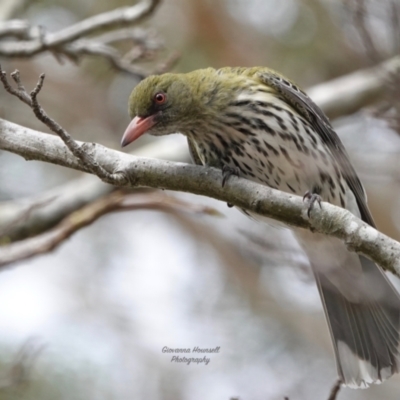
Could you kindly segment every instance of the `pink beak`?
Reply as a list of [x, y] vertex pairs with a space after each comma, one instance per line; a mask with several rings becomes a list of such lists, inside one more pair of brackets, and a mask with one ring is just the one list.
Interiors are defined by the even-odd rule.
[[150, 129], [156, 124], [155, 117], [151, 116], [144, 118], [139, 117], [135, 116], [130, 123], [125, 131], [121, 141], [121, 146], [124, 147], [136, 140]]

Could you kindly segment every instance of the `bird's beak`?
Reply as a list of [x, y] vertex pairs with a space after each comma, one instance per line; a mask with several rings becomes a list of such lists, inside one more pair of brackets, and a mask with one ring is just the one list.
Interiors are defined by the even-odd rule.
[[121, 146], [124, 147], [131, 143], [137, 139], [153, 127], [156, 123], [154, 114], [153, 116], [149, 116], [144, 118], [140, 117], [136, 117], [132, 119], [132, 120], [125, 131], [121, 141]]

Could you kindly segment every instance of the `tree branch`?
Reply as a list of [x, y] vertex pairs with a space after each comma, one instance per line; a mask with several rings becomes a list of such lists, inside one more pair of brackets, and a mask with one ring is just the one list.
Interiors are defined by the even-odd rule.
[[115, 184], [118, 186], [124, 185], [126, 178], [122, 173], [109, 173], [91, 157], [90, 153], [86, 152], [84, 145], [78, 145], [72, 138], [67, 131], [62, 128], [56, 121], [49, 117], [38, 101], [37, 97], [43, 86], [45, 75], [41, 74], [39, 79], [34, 89], [28, 94], [20, 79], [20, 75], [18, 69], [10, 75], [17, 85], [17, 89], [13, 88], [8, 81], [5, 71], [2, 70], [0, 65], [0, 80], [8, 93], [18, 98], [32, 109], [36, 117], [51, 130], [58, 135], [70, 151], [80, 162], [86, 170], [91, 172], [96, 175], [105, 182]]
[[[13, 224], [8, 230], [8, 236], [11, 241], [21, 240], [34, 234], [38, 234], [52, 227], [70, 213], [112, 191], [113, 187], [103, 183], [94, 176], [86, 175], [62, 186], [51, 190], [38, 198], [28, 199], [22, 202], [2, 202], [0, 209], [0, 226], [8, 225], [34, 203], [40, 202], [51, 197], [55, 198], [51, 204], [40, 209], [34, 210], [29, 218], [22, 224]], [[316, 103], [330, 116], [339, 116], [345, 114], [349, 114], [368, 102], [375, 101], [383, 92], [385, 88], [384, 82], [387, 78], [385, 72], [395, 71], [400, 64], [400, 57], [396, 57], [383, 63], [377, 68], [362, 70], [319, 85], [308, 89]], [[189, 161], [187, 146], [180, 144], [161, 146], [160, 142], [166, 138], [159, 138], [156, 145], [151, 145], [135, 150], [137, 154], [149, 157], [159, 158], [177, 161]]]
[[352, 73], [318, 85], [308, 89], [307, 92], [310, 96], [330, 118], [335, 118], [340, 116], [352, 114], [367, 105], [374, 103], [383, 98], [386, 90], [386, 84], [388, 75], [394, 74], [400, 67], [400, 57], [396, 56], [382, 63], [375, 67], [357, 71]]
[[45, 345], [39, 342], [34, 338], [29, 338], [21, 347], [15, 357], [5, 374], [0, 375], [0, 389], [1, 397], [6, 396], [6, 391], [11, 390], [15, 390], [22, 387], [28, 383], [31, 378], [32, 369], [37, 359], [45, 348]]
[[333, 386], [330, 393], [328, 400], [336, 400], [339, 392], [341, 388], [341, 385], [342, 383], [340, 379], [338, 379]]
[[31, 257], [52, 251], [77, 231], [89, 225], [104, 215], [111, 212], [143, 209], [152, 210], [157, 210], [171, 213], [184, 212], [200, 213], [211, 215], [218, 215], [218, 212], [210, 207], [190, 204], [163, 193], [151, 193], [130, 195], [120, 191], [111, 194], [74, 212], [61, 221], [56, 227], [40, 235], [18, 242], [0, 248], [0, 267], [9, 266], [15, 263]]
[[0, 24], [0, 38], [4, 37], [9, 36], [20, 38], [31, 38], [39, 36], [32, 31], [32, 27], [30, 25], [27, 21], [14, 19], [15, 20], [3, 21]]
[[[141, 79], [149, 74], [136, 66], [132, 65], [133, 62], [161, 48], [161, 43], [144, 35], [143, 30], [139, 35], [138, 31], [115, 29], [122, 26], [130, 26], [138, 24], [155, 11], [161, 0], [144, 0], [132, 6], [120, 8], [91, 17], [56, 32], [47, 32], [43, 27], [30, 25], [27, 21], [15, 20], [7, 21], [0, 24], [0, 37], [11, 37], [15, 39], [0, 42], [0, 56], [9, 58], [20, 57], [30, 58], [40, 53], [49, 51], [58, 58], [63, 55], [75, 61], [79, 60], [81, 56], [86, 55], [100, 56], [108, 60], [113, 67], [120, 71], [129, 73]], [[117, 49], [109, 44], [122, 40], [129, 40], [138, 43], [136, 57], [130, 59], [123, 57]], [[172, 54], [166, 62], [169, 66], [177, 60], [177, 54]], [[88, 38], [88, 36], [111, 29], [115, 31]], [[157, 73], [157, 67], [153, 73]]]
[[[20, 155], [26, 158], [44, 161], [95, 174], [105, 182], [122, 187], [143, 187], [162, 188], [199, 194], [221, 200], [261, 215], [273, 218], [290, 225], [311, 230], [336, 237], [345, 241], [352, 250], [365, 254], [386, 269], [396, 273], [400, 276], [400, 261], [397, 256], [400, 252], [400, 244], [380, 233], [358, 219], [349, 212], [325, 203], [322, 211], [315, 209], [310, 220], [304, 213], [305, 208], [300, 197], [287, 194], [241, 179], [232, 179], [227, 188], [221, 188], [220, 171], [192, 166], [134, 157], [94, 144], [75, 142], [59, 124], [48, 116], [37, 101], [37, 95], [42, 87], [44, 76], [40, 78], [34, 90], [29, 95], [23, 86], [17, 70], [11, 75], [17, 85], [16, 90], [8, 83], [5, 72], [1, 71], [0, 78], [6, 90], [31, 107], [37, 117], [59, 136], [71, 152], [62, 145], [57, 137], [25, 129], [0, 119], [2, 135], [0, 137], [0, 148]], [[400, 58], [395, 58], [382, 65], [385, 71], [398, 65]], [[383, 79], [386, 75], [381, 72], [379, 79]], [[372, 80], [371, 72], [367, 73]]]
[[[152, 13], [161, 2], [161, 0], [145, 0], [129, 7], [123, 7], [91, 17], [53, 33], [43, 33], [38, 37], [34, 37], [30, 40], [21, 41], [17, 43], [13, 42], [5, 42], [0, 44], [0, 55], [7, 57], [30, 57], [41, 52], [64, 45], [82, 37], [107, 29], [111, 29], [117, 26], [137, 24]], [[15, 34], [15, 28], [21, 35], [22, 26], [15, 23], [10, 25], [10, 31]], [[32, 27], [26, 26], [27, 31]]]
[[[12, 242], [24, 239], [41, 233], [53, 227], [69, 214], [92, 202], [97, 200], [115, 190], [114, 186], [105, 183], [99, 180], [96, 176], [85, 174], [37, 196], [30, 197], [20, 200], [6, 201], [0, 203], [0, 232], [7, 232], [7, 236], [2, 239], [6, 242]], [[186, 147], [174, 141], [174, 145], [169, 142], [168, 146], [163, 146], [160, 142], [169, 138], [160, 138], [156, 146], [154, 142], [137, 150], [138, 155], [147, 156], [175, 161], [189, 162], [189, 155]], [[30, 210], [28, 217], [27, 210]], [[40, 203], [40, 207], [36, 206]]]
[[[400, 243], [379, 232], [362, 221], [349, 212], [333, 205], [323, 202], [322, 209], [315, 207], [309, 220], [306, 208], [301, 197], [278, 191], [241, 178], [232, 177], [223, 189], [221, 185], [221, 170], [148, 158], [137, 157], [110, 149], [100, 145], [85, 143], [85, 150], [107, 171], [122, 171], [128, 180], [121, 186], [132, 188], [147, 187], [186, 192], [206, 196], [229, 203], [257, 214], [275, 219], [289, 225], [310, 230], [339, 238], [345, 242], [351, 250], [365, 255], [386, 269], [400, 276]], [[68, 151], [58, 137], [22, 127], [4, 120], [0, 120], [0, 148], [19, 155], [28, 160], [38, 160], [90, 173], [92, 173]], [[78, 146], [84, 144], [77, 141]], [[115, 182], [117, 186], [122, 182]]]
[[33, 212], [47, 205], [53, 201], [54, 197], [42, 199], [38, 201], [31, 204], [27, 207], [13, 219], [9, 223], [4, 225], [0, 227], [0, 246], [3, 241], [8, 242], [9, 233], [13, 227], [23, 222], [31, 216]]

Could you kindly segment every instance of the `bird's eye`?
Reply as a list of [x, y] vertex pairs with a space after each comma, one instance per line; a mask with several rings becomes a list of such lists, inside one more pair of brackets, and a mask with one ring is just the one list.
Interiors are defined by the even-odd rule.
[[161, 93], [159, 93], [155, 94], [154, 98], [154, 102], [159, 105], [164, 104], [166, 100], [166, 95], [167, 94], [159, 92]]

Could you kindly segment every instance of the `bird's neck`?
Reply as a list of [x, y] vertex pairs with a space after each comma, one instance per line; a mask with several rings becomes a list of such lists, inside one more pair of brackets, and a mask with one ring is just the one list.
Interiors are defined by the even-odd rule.
[[202, 86], [197, 90], [202, 94], [199, 117], [191, 124], [189, 129], [182, 132], [192, 141], [203, 164], [220, 167], [232, 161], [237, 155], [241, 155], [244, 144], [254, 139], [262, 129], [267, 129], [266, 122], [261, 127], [262, 122], [268, 120], [268, 114], [272, 114], [270, 109], [276, 113], [284, 113], [291, 110], [290, 106], [278, 97], [274, 89], [245, 77], [237, 78], [225, 75], [219, 75], [213, 79], [212, 84], [206, 79], [199, 81]]

